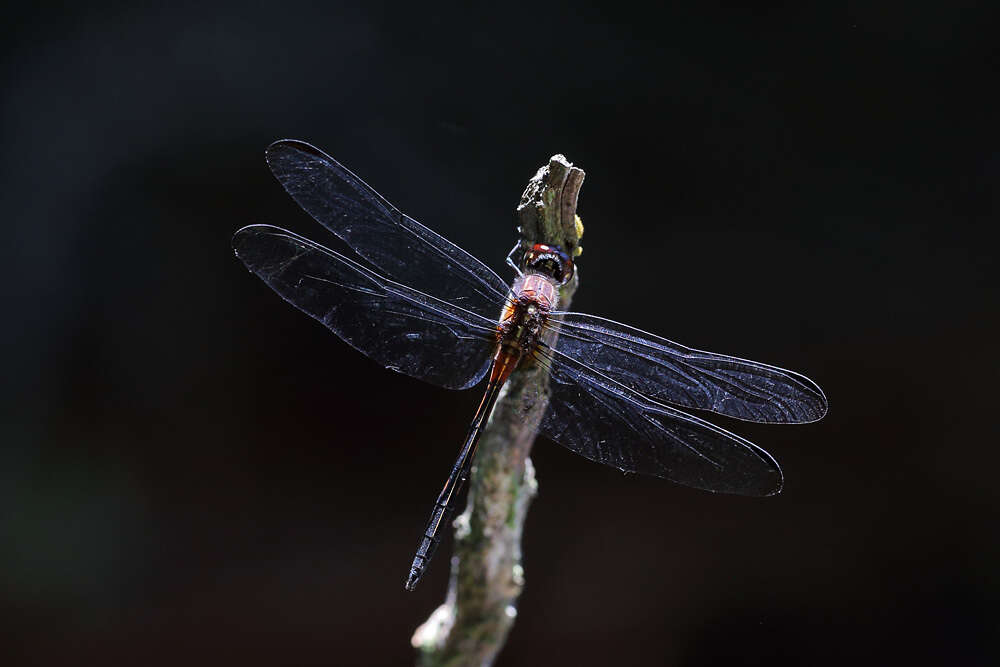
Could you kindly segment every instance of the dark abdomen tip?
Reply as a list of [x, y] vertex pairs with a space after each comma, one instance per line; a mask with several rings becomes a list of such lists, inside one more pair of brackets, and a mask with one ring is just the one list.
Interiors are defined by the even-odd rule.
[[423, 568], [414, 567], [411, 568], [405, 587], [406, 591], [412, 591], [422, 576], [423, 572]]

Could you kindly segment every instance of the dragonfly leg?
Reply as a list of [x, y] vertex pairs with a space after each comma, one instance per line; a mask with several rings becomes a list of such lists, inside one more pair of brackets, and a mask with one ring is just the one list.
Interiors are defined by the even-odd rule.
[[[514, 246], [506, 258], [506, 262], [515, 272], [519, 276], [523, 276], [519, 261], [523, 259], [523, 251], [520, 240]], [[518, 254], [517, 258], [514, 257]]]

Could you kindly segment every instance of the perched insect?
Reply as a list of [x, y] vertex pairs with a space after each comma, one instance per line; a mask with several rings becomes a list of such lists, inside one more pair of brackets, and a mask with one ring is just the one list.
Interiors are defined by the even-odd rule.
[[466, 389], [488, 377], [485, 392], [454, 467], [436, 502], [411, 567], [405, 588], [412, 591], [433, 555], [467, 477], [481, 432], [510, 373], [526, 358], [549, 367], [552, 396], [539, 432], [578, 454], [621, 470], [648, 474], [709, 491], [758, 496], [777, 494], [783, 485], [780, 467], [767, 452], [738, 436], [672, 406], [701, 409], [753, 422], [802, 423], [821, 419], [827, 411], [827, 401], [819, 386], [800, 374], [748, 360], [691, 349], [616, 322], [589, 315], [558, 310], [559, 288], [573, 277], [574, 261], [563, 249], [538, 243], [525, 251], [521, 263], [509, 262], [519, 273], [511, 286], [471, 255], [404, 214], [328, 155], [304, 142], [283, 139], [267, 149], [269, 167], [291, 196], [314, 218], [349, 245], [367, 264], [363, 264], [277, 226], [253, 225], [237, 230], [232, 243], [238, 258], [288, 302], [322, 323], [346, 342], [385, 367], [448, 389]]

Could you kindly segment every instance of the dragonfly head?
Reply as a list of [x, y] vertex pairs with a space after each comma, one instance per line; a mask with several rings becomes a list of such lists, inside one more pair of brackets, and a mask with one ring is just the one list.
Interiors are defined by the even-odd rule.
[[524, 262], [526, 267], [534, 271], [548, 276], [555, 280], [560, 286], [565, 284], [573, 277], [574, 263], [567, 253], [557, 246], [536, 243], [524, 254]]

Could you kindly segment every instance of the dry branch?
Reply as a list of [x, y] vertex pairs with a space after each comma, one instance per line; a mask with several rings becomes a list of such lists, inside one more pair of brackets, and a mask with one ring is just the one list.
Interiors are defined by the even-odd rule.
[[[418, 663], [423, 667], [483, 666], [493, 664], [516, 618], [516, 602], [525, 582], [521, 559], [521, 538], [528, 507], [538, 488], [529, 454], [549, 397], [547, 369], [525, 360], [509, 379], [481, 439], [470, 481], [466, 510], [455, 520], [455, 550], [446, 600], [414, 634], [411, 642], [419, 651]], [[576, 216], [577, 198], [585, 173], [557, 154], [528, 183], [517, 209], [522, 248], [537, 243], [555, 244], [577, 257], [582, 229]], [[560, 309], [567, 308], [578, 283], [579, 271], [560, 291]]]

